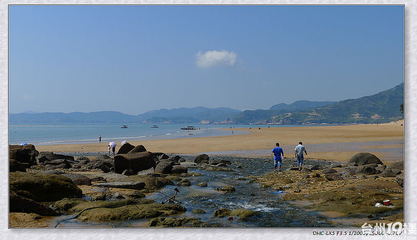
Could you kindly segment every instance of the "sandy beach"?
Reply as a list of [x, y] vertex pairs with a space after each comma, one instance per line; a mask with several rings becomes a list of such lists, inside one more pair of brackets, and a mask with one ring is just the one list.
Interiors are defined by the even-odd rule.
[[[280, 128], [271, 127], [246, 129], [226, 129], [223, 131], [230, 131], [230, 135], [225, 136], [151, 140], [130, 142], [133, 145], [144, 145], [148, 151], [155, 152], [163, 152], [169, 154], [191, 154], [210, 153], [236, 155], [263, 157], [269, 157], [273, 155], [269, 151], [274, 147], [276, 142], [279, 142], [285, 153], [285, 157], [290, 158], [294, 158], [294, 148], [301, 140], [306, 147], [308, 152], [307, 158], [346, 162], [355, 154], [359, 152], [370, 152], [376, 155], [384, 162], [391, 162], [404, 159], [403, 152], [404, 128], [403, 120], [391, 123], [383, 124], [349, 125], [343, 126], [284, 127]], [[92, 143], [88, 144], [68, 144], [46, 145], [36, 146], [37, 151], [68, 152], [107, 152], [107, 143]], [[233, 134], [232, 132], [245, 131], [247, 134]], [[116, 150], [120, 147], [119, 142]]]

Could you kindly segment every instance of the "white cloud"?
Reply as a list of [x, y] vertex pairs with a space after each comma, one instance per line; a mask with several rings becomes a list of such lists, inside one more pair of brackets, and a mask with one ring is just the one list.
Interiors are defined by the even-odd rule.
[[197, 60], [196, 61], [196, 65], [199, 67], [206, 68], [215, 66], [220, 65], [230, 66], [234, 66], [235, 63], [237, 58], [237, 54], [233, 52], [225, 51], [227, 50], [224, 50], [220, 51], [208, 51], [202, 54], [200, 50], [196, 55]]

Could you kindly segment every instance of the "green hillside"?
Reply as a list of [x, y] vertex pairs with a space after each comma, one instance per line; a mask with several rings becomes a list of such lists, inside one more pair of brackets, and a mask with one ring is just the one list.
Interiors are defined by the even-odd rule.
[[363, 123], [383, 123], [397, 120], [403, 117], [400, 106], [404, 101], [404, 83], [393, 88], [377, 94], [356, 99], [351, 99], [338, 102], [325, 106], [312, 109], [294, 111], [286, 110], [274, 110], [252, 111], [246, 111], [234, 118], [232, 123], [247, 124], [279, 124], [288, 125], [311, 124], [340, 124]]

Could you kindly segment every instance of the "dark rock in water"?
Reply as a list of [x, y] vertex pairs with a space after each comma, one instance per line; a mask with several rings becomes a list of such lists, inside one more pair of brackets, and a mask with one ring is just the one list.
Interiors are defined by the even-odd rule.
[[146, 148], [142, 145], [139, 145], [133, 148], [133, 149], [128, 152], [128, 154], [132, 154], [136, 153], [147, 152]]
[[235, 192], [235, 188], [232, 186], [226, 186], [224, 187], [223, 187], [219, 190], [223, 191], [230, 192]]
[[143, 182], [109, 182], [105, 183], [97, 183], [93, 184], [93, 186], [102, 187], [116, 188], [120, 188], [133, 189], [140, 190], [145, 188], [145, 183]]
[[177, 186], [191, 186], [191, 182], [187, 179], [182, 179], [181, 181], [177, 183]]
[[197, 186], [202, 187], [207, 187], [208, 186], [207, 182], [202, 182], [198, 184], [197, 185]]
[[166, 178], [154, 176], [144, 176], [142, 179], [143, 182], [145, 182], [145, 188], [149, 190], [152, 190], [159, 189], [168, 185], [174, 185], [174, 183], [170, 180]]
[[207, 212], [201, 209], [195, 209], [191, 211], [193, 212], [191, 213], [198, 214], [203, 214]]
[[221, 218], [226, 216], [230, 216], [230, 215], [232, 211], [229, 209], [222, 208], [224, 209], [219, 209], [217, 210], [213, 213], [213, 217], [219, 217]]
[[402, 187], [403, 187], [404, 181], [404, 173], [402, 173], [396, 176], [396, 182]]
[[175, 157], [171, 157], [167, 159], [172, 162], [176, 165], [179, 165], [180, 164], [180, 160], [182, 159], [184, 159], [179, 156], [173, 156]]
[[136, 174], [142, 170], [146, 170], [150, 168], [155, 168], [156, 164], [152, 155], [150, 152], [138, 152], [140, 153], [119, 154], [114, 157], [114, 168], [116, 173], [121, 173], [125, 170], [128, 169], [132, 169], [135, 173]]
[[383, 164], [381, 160], [373, 154], [371, 153], [357, 153], [349, 160], [348, 164], [358, 166], [370, 164]]
[[216, 165], [220, 164], [227, 165], [231, 165], [231, 161], [225, 160], [210, 160], [209, 163], [211, 165]]
[[23, 169], [29, 168], [32, 166], [37, 164], [36, 160], [39, 153], [36, 149], [34, 145], [28, 144], [30, 145], [19, 146], [21, 145], [9, 145], [9, 164], [10, 162], [9, 170], [10, 172], [19, 171], [26, 171]]
[[117, 154], [126, 154], [130, 152], [131, 150], [135, 148], [135, 146], [134, 146], [129, 143], [126, 143], [122, 145], [118, 151]]
[[188, 168], [184, 167], [185, 166], [176, 165], [174, 166], [173, 167], [171, 172], [172, 174], [176, 174], [187, 173], [188, 172]]
[[91, 179], [83, 175], [79, 174], [76, 174], [71, 173], [67, 174], [63, 174], [61, 175], [69, 178], [77, 185], [86, 185], [90, 186], [91, 184]]
[[360, 174], [371, 175], [380, 173], [376, 170], [377, 164], [368, 164], [366, 165], [362, 165], [358, 166], [355, 173], [356, 175]]
[[36, 213], [43, 216], [58, 216], [59, 214], [54, 210], [49, 207], [37, 202], [33, 200], [16, 194], [15, 192], [11, 192], [9, 196], [9, 211], [12, 212]]
[[200, 164], [204, 163], [209, 164], [209, 156], [206, 154], [200, 154], [202, 155], [198, 155], [194, 160], [194, 162]]
[[162, 160], [156, 165], [155, 170], [156, 173], [166, 174], [170, 174], [173, 168], [174, 162], [167, 160]]
[[231, 211], [230, 215], [232, 216], [236, 216], [239, 217], [239, 220], [243, 221], [248, 219], [250, 217], [256, 214], [257, 213], [251, 210], [243, 209], [236, 209], [232, 211]]
[[31, 173], [27, 173], [15, 172], [9, 174], [9, 178], [10, 190], [21, 196], [29, 198], [35, 201], [43, 202], [50, 201], [56, 201], [66, 197], [82, 197], [82, 191], [75, 185], [71, 179], [63, 176], [53, 174]]

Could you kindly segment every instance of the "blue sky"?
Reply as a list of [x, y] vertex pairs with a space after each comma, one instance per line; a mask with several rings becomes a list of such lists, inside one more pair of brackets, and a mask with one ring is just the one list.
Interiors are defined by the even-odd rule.
[[250, 109], [267, 109], [278, 103], [291, 103], [298, 100], [325, 101], [337, 101], [371, 95], [392, 88], [404, 81], [404, 6], [357, 5], [353, 6], [301, 6], [267, 5], [191, 6], [91, 5], [87, 6], [67, 5], [10, 5], [9, 10], [9, 111], [14, 114], [27, 111], [44, 112], [70, 112], [117, 111], [135, 115], [162, 108], [197, 107], [228, 107], [241, 110]]

